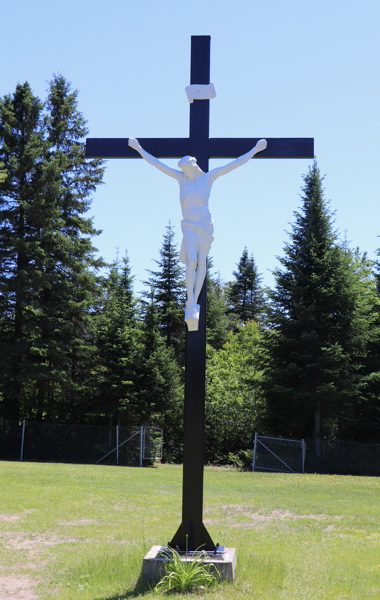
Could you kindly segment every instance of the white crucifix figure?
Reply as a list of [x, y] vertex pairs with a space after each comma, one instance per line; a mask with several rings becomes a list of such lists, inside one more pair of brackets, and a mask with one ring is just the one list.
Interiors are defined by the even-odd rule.
[[260, 140], [250, 151], [224, 166], [213, 169], [206, 173], [200, 169], [195, 158], [190, 156], [184, 156], [178, 163], [180, 170], [172, 169], [144, 150], [135, 138], [129, 138], [128, 145], [135, 150], [150, 164], [169, 176], [177, 180], [180, 187], [180, 200], [183, 219], [181, 225], [183, 236], [180, 254], [180, 261], [186, 265], [186, 282], [187, 298], [185, 316], [189, 331], [198, 331], [200, 306], [197, 302], [206, 274], [206, 260], [212, 244], [214, 231], [213, 221], [208, 205], [212, 186], [215, 180], [248, 162], [254, 155], [268, 147], [265, 139]]

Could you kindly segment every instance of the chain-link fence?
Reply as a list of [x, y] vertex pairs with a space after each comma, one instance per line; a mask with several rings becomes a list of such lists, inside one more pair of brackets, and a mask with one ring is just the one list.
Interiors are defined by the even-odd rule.
[[304, 473], [305, 464], [305, 454], [306, 446], [304, 440], [298, 440], [279, 438], [264, 436], [255, 433], [254, 442], [252, 468], [253, 471], [258, 470], [282, 472]]
[[322, 440], [310, 439], [297, 441], [280, 438], [271, 438], [255, 434], [254, 438], [253, 451], [252, 469], [282, 472], [297, 472], [367, 476], [380, 476], [380, 444], [369, 444], [331, 440]]
[[0, 460], [15, 460], [93, 464], [99, 463], [126, 466], [143, 466], [145, 460], [150, 462], [162, 459], [162, 430], [157, 428], [143, 427], [133, 429], [119, 426], [102, 426], [78, 425], [25, 421], [0, 421]]
[[306, 449], [305, 472], [310, 473], [375, 476], [380, 476], [380, 444], [369, 444], [350, 442], [341, 442], [337, 440], [325, 440], [317, 441], [309, 438], [306, 442]]

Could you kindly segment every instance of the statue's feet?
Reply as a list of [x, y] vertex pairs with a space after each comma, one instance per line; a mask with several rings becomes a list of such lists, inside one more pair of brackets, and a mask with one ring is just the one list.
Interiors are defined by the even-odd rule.
[[193, 304], [186, 303], [185, 320], [187, 324], [189, 331], [198, 331], [199, 319], [200, 309], [200, 305], [195, 303]]

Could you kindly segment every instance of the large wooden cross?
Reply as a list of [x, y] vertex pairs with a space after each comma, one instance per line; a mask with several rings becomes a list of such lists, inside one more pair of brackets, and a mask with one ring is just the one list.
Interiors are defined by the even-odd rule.
[[[210, 551], [215, 550], [215, 545], [203, 523], [204, 428], [205, 389], [206, 325], [206, 313], [207, 297], [205, 280], [198, 302], [200, 306], [200, 318], [198, 331], [186, 332], [184, 430], [182, 522], [173, 539], [168, 543], [171, 547], [185, 550], [187, 540], [189, 550], [194, 550], [200, 547]], [[181, 158], [186, 155], [195, 156], [202, 171], [208, 172], [210, 158], [237, 158], [252, 149], [260, 138], [209, 138], [209, 100], [195, 100], [190, 105], [190, 133], [188, 138], [138, 138], [141, 145], [146, 151], [158, 158]], [[259, 153], [255, 158], [314, 158], [314, 144], [312, 138], [266, 138], [268, 143], [267, 149]], [[88, 138], [86, 142], [86, 156], [90, 158], [142, 158], [137, 152], [128, 146], [128, 138]], [[210, 36], [191, 36], [191, 65], [190, 84], [210, 84]]]

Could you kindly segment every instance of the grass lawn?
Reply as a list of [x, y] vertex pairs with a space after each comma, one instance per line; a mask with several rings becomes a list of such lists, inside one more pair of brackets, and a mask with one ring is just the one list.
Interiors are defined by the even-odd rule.
[[[180, 522], [182, 479], [182, 467], [169, 465], [144, 469], [101, 466], [0, 462], [0, 600], [125, 600], [141, 593], [148, 598], [158, 596], [138, 583], [143, 556], [153, 544], [166, 543], [174, 534]], [[233, 469], [205, 468], [205, 498], [204, 521], [215, 543], [237, 547], [237, 578], [235, 583], [221, 585], [205, 595], [211, 600], [259, 599], [368, 600], [380, 598], [380, 478], [254, 473], [240, 473]]]

